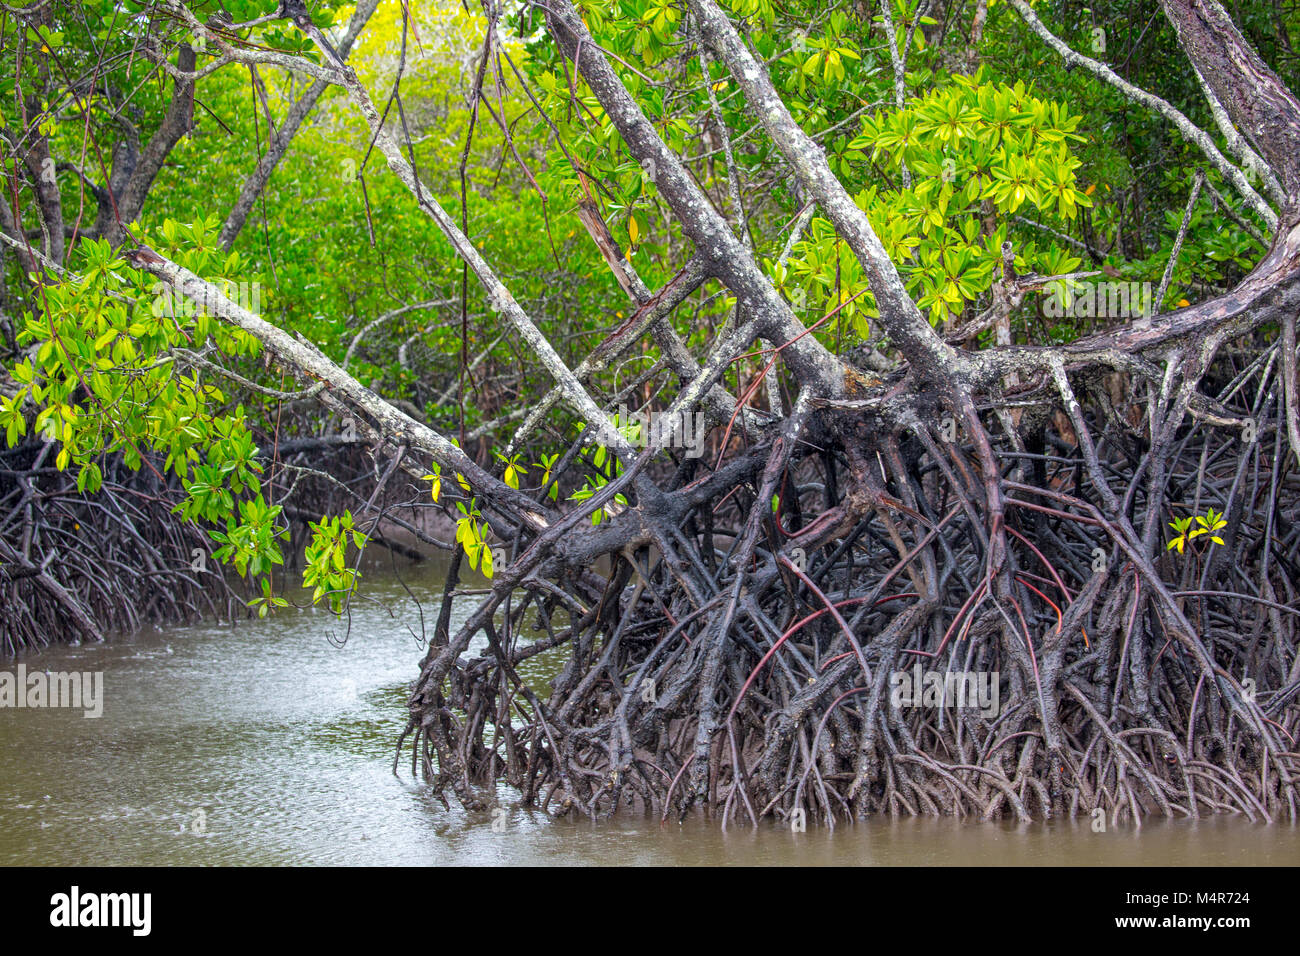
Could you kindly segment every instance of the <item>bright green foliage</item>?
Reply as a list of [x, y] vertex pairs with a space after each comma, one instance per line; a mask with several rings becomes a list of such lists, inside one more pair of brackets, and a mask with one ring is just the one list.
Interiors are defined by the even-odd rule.
[[480, 512], [474, 499], [470, 499], [468, 503], [457, 501], [455, 506], [462, 516], [457, 520], [455, 540], [462, 546], [472, 568], [482, 571], [485, 577], [492, 579], [494, 571], [491, 547], [485, 542], [490, 529]]
[[440, 500], [442, 481], [441, 466], [434, 462], [431, 472], [421, 476], [421, 480], [430, 481], [430, 487], [431, 499], [436, 503]]
[[[622, 467], [616, 455], [612, 454], [604, 445], [594, 447], [590, 461], [595, 473], [585, 477], [583, 486], [570, 495], [568, 500], [576, 502], [586, 501], [620, 474]], [[610, 417], [614, 429], [630, 444], [634, 445], [641, 440], [641, 423], [634, 418], [624, 421], [620, 414], [616, 413]], [[616, 515], [629, 504], [627, 498], [621, 493], [616, 493], [611, 502], [594, 511], [591, 517], [592, 525], [599, 525], [604, 518]]]
[[819, 83], [830, 84], [843, 84], [848, 78], [848, 71], [854, 63], [862, 61], [862, 56], [851, 44], [852, 40], [845, 35], [849, 25], [847, 15], [841, 11], [835, 11], [830, 16], [826, 25], [826, 31], [822, 36], [797, 34], [794, 50], [788, 55], [787, 61], [796, 68], [790, 73], [794, 89], [805, 96], [810, 86], [816, 87]]
[[269, 576], [262, 579], [261, 584], [261, 596], [256, 597], [249, 601], [249, 607], [256, 610], [260, 618], [264, 618], [275, 608], [281, 608], [289, 606], [288, 600], [273, 594], [272, 589], [272, 582]]
[[[1000, 273], [1002, 244], [1009, 236], [1008, 218], [1030, 206], [1043, 216], [1069, 220], [1092, 201], [1077, 187], [1075, 172], [1081, 163], [1071, 155], [1068, 143], [1084, 139], [1076, 131], [1080, 119], [1059, 105], [1034, 97], [1020, 81], [1013, 86], [983, 82], [980, 77], [954, 77], [952, 83], [909, 102], [905, 109], [868, 116], [850, 147], [849, 158], [886, 166], [900, 188], [867, 187], [856, 196], [891, 257], [899, 264], [908, 289], [936, 325], [959, 315], [979, 300]], [[841, 244], [828, 221], [815, 218], [787, 268], [772, 271], [790, 298], [826, 312], [843, 304], [841, 316], [864, 339], [870, 331], [862, 317], [878, 315], [855, 256]], [[1064, 273], [1079, 265], [1078, 257], [1028, 244], [1017, 244], [1016, 269], [1048, 275]], [[912, 187], [900, 186], [903, 166], [910, 172]]]
[[348, 567], [347, 554], [351, 544], [361, 551], [366, 545], [366, 535], [354, 529], [352, 513], [346, 511], [340, 516], [326, 517], [309, 525], [313, 538], [304, 551], [306, 564], [303, 576], [304, 587], [314, 588], [313, 601], [326, 597], [335, 613], [341, 613], [359, 574], [355, 567]]
[[547, 496], [552, 501], [557, 499], [559, 491], [558, 484], [551, 484], [552, 474], [553, 469], [559, 458], [559, 452], [550, 454], [542, 454], [539, 461], [534, 463], [535, 467], [542, 469], [541, 487], [545, 488], [549, 485]]
[[268, 506], [259, 494], [258, 498], [240, 500], [238, 506], [239, 521], [227, 511], [226, 532], [210, 531], [211, 537], [221, 545], [214, 553], [215, 558], [232, 563], [240, 574], [254, 576], [269, 573], [273, 565], [284, 563], [276, 539], [289, 539], [288, 528], [275, 525], [282, 509], [280, 505]]
[[[1188, 171], [1203, 160], [1162, 121], [1082, 70], [1067, 71], [1003, 3], [991, 4], [977, 74], [953, 74], [970, 5], [944, 26], [944, 50], [928, 45], [917, 0], [891, 0], [896, 47], [911, 41], [902, 109], [898, 109], [880, 6], [723, 0], [798, 123], [825, 148], [831, 168], [861, 205], [930, 321], [957, 325], [986, 308], [1009, 240], [1018, 272], [1057, 276], [1081, 268], [1080, 243], [1096, 251], [1084, 269], [1107, 268], [1128, 280], [1159, 280], [1181, 221]], [[268, 137], [261, 96], [278, 119], [302, 93], [303, 80], [266, 65], [255, 90], [247, 70], [224, 68], [200, 80], [194, 125], [167, 158], [132, 235], [213, 282], [258, 283], [261, 314], [341, 360], [358, 329], [399, 305], [434, 300], [374, 327], [349, 361], [348, 372], [385, 397], [409, 399], [446, 435], [516, 411], [551, 387], [527, 363], [448, 244], [371, 147], [369, 131], [338, 90], [327, 91], [283, 158], [230, 255], [218, 249], [215, 233]], [[657, 191], [655, 170], [635, 162], [600, 105], [543, 32], [541, 7], [509, 5], [472, 135], [465, 95], [488, 22], [478, 5], [385, 1], [349, 60], [381, 103], [401, 75], [401, 102], [388, 119], [408, 125], [419, 173], [572, 367], [623, 315], [628, 303], [573, 210], [579, 202], [595, 208], [649, 288], [659, 288], [694, 251]], [[209, 529], [219, 558], [260, 584], [259, 614], [279, 605], [269, 579], [287, 535], [279, 505], [267, 500], [269, 436], [280, 427], [276, 407], [204, 365], [179, 360], [182, 349], [274, 389], [297, 387], [259, 364], [257, 343], [181, 302], [168, 302], [150, 277], [126, 267], [102, 241], [81, 241], [64, 264], [82, 279], [38, 287], [7, 368], [18, 394], [0, 397], [0, 430], [10, 447], [35, 431], [56, 444], [51, 464], [74, 471], [83, 493], [100, 490], [107, 456], [120, 454], [131, 468], [157, 468], [180, 489], [177, 513]], [[755, 123], [736, 84], [715, 56], [706, 75], [682, 4], [668, 0], [579, 0], [584, 19], [639, 106], [733, 227], [743, 223], [770, 273], [807, 325], [840, 308], [816, 333], [837, 346], [870, 337], [875, 307], [857, 260], [824, 218], [814, 218], [782, 268], [774, 263], [807, 196], [793, 193], [783, 159]], [[0, 72], [0, 119], [15, 133], [16, 79], [30, 96], [28, 135], [47, 135], [52, 156], [74, 161], [102, 182], [124, 115], [106, 93], [60, 91], [61, 77], [91, 76], [130, 95], [130, 120], [148, 138], [169, 107], [173, 84], [138, 49], [145, 21], [135, 0], [54, 4], [54, 25], [28, 31], [28, 56]], [[1260, 245], [1201, 194], [1163, 308], [1238, 281], [1260, 256]], [[538, 479], [549, 501], [583, 503], [618, 474], [618, 462], [602, 447], [588, 452], [583, 486], [551, 484], [560, 456], [553, 447], [530, 447], [501, 464], [507, 486]], [[1152, 29], [1124, 75], [1192, 110], [1200, 89], [1168, 32]], [[463, 478], [432, 466], [426, 477], [434, 504], [459, 498], [458, 544], [490, 576], [488, 530]], [[337, 607], [350, 586], [343, 518], [313, 524], [311, 587]], [[703, 355], [735, 303], [711, 283], [671, 320], [688, 346]], [[1117, 54], [1090, 48], [1097, 23], [1116, 37], [1125, 13], [1100, 9], [1073, 20], [1040, 2], [1041, 15], [1077, 49], [1118, 65]], [[282, 19], [254, 30], [253, 43], [318, 59], [303, 33]], [[190, 6], [202, 20], [221, 8], [241, 22], [276, 11], [278, 0], [206, 0]], [[74, 171], [58, 170], [65, 212], [96, 205]], [[460, 359], [488, 349], [487, 358], [454, 395], [446, 386]], [[1247, 5], [1237, 14], [1249, 36], [1273, 30], [1270, 12]], [[349, 7], [327, 0], [310, 6], [317, 25], [343, 24]], [[1054, 341], [1080, 334], [1072, 320], [1044, 328]], [[591, 516], [596, 524], [628, 504], [622, 495]], [[1221, 525], [1181, 528], [1182, 544]], [[1211, 170], [1208, 182], [1236, 204], [1232, 189]], [[650, 343], [630, 360], [652, 364], [660, 355]], [[730, 175], [739, 179], [742, 209], [733, 208]], [[717, 133], [730, 130], [732, 170]], [[593, 380], [595, 392], [610, 392], [608, 371]], [[1294, 61], [1278, 65], [1295, 88]], [[412, 28], [401, 64], [403, 18]], [[1015, 321], [1035, 313], [1033, 296]], [[1213, 134], [1211, 117], [1192, 117]]]
[[[1167, 550], [1175, 549], [1183, 555], [1185, 546], [1192, 540], [1200, 536], [1209, 535], [1211, 543], [1223, 545], [1225, 541], [1216, 533], [1220, 529], [1226, 527], [1227, 523], [1222, 513], [1216, 512], [1213, 508], [1209, 508], [1204, 515], [1186, 516], [1170, 522], [1170, 526], [1179, 534], [1167, 544]], [[1192, 527], [1194, 520], [1196, 527]]]
[[[1201, 203], [1193, 210], [1184, 244], [1175, 266], [1168, 292], [1163, 303], [1154, 303], [1158, 310], [1168, 310], [1189, 304], [1188, 293], [1197, 286], [1209, 283], [1229, 285], [1239, 276], [1249, 272], [1262, 251], [1262, 245], [1239, 227], [1217, 207]], [[1183, 215], [1181, 211], [1170, 209], [1164, 213], [1164, 238], [1149, 256], [1126, 263], [1125, 272], [1134, 275], [1160, 274], [1170, 260], [1174, 240], [1180, 228]], [[1221, 190], [1228, 188], [1219, 182], [1215, 187]]]
[[[220, 546], [215, 555], [234, 564], [241, 575], [259, 576], [283, 561], [276, 541], [288, 535], [276, 523], [281, 509], [263, 500], [259, 452], [249, 431], [244, 406], [231, 403], [211, 372], [184, 369], [171, 354], [174, 350], [246, 358], [257, 356], [259, 344], [115, 257], [106, 241], [89, 241], [78, 245], [74, 267], [81, 278], [41, 287], [43, 314], [26, 313], [18, 344], [34, 349], [34, 358], [18, 363], [13, 374], [23, 387], [0, 407], [0, 423], [11, 446], [26, 432], [21, 405], [29, 398], [38, 408], [33, 429], [59, 445], [55, 467], [78, 469], [78, 489], [92, 493], [101, 486], [103, 457], [118, 452], [132, 471], [146, 465], [146, 455], [163, 456], [162, 471], [178, 478], [185, 495], [175, 509], [186, 519], [226, 528], [209, 533]], [[218, 284], [236, 281], [241, 264], [239, 252], [223, 255], [214, 250], [215, 220], [180, 225], [168, 219], [155, 237], [136, 227], [143, 240]]]
[[528, 475], [528, 467], [519, 463], [520, 452], [508, 457], [498, 452], [495, 456], [506, 465], [502, 476], [504, 483], [510, 487], [516, 489], [520, 488], [520, 477]]

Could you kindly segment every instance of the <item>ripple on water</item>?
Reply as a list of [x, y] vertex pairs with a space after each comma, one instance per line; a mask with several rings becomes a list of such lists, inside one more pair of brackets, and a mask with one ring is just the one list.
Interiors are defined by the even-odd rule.
[[[1291, 827], [1261, 827], [1239, 820], [1176, 821], [1094, 835], [1086, 822], [1028, 826], [932, 821], [874, 822], [795, 834], [775, 825], [727, 829], [696, 818], [662, 827], [655, 820], [552, 821], [540, 812], [509, 807], [517, 797], [504, 787], [498, 797], [507, 808], [505, 832], [494, 831], [492, 815], [445, 808], [427, 788], [410, 781], [408, 753], [392, 774], [393, 746], [404, 725], [404, 704], [424, 650], [407, 629], [420, 633], [419, 613], [393, 575], [371, 570], [364, 582], [372, 601], [356, 602], [346, 645], [332, 646], [328, 615], [294, 612], [232, 626], [206, 625], [160, 630], [101, 645], [53, 648], [27, 659], [29, 668], [104, 671], [104, 716], [90, 721], [75, 711], [0, 710], [0, 863], [87, 864], [699, 864], [1147, 864], [1300, 863], [1300, 832]], [[434, 563], [406, 574], [413, 592], [428, 595], [423, 618], [432, 623], [443, 568]], [[553, 676], [561, 658], [554, 654], [527, 662], [524, 678], [537, 689]], [[453, 625], [473, 604], [456, 601]]]

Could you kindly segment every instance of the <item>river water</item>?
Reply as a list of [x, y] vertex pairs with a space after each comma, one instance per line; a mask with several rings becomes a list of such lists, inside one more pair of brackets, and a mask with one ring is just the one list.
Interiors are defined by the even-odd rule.
[[[877, 821], [793, 833], [777, 824], [723, 830], [714, 822], [693, 819], [661, 826], [657, 820], [555, 821], [538, 812], [510, 808], [502, 830], [490, 814], [449, 809], [410, 776], [408, 759], [392, 774], [393, 745], [401, 731], [407, 689], [421, 657], [421, 612], [394, 573], [369, 570], [347, 634], [325, 611], [284, 609], [271, 619], [178, 627], [115, 639], [107, 644], [55, 648], [0, 664], [1, 671], [103, 672], [103, 715], [96, 720], [71, 709], [0, 709], [0, 865], [564, 864], [865, 864], [1295, 865], [1300, 862], [1300, 829], [1228, 819], [1161, 822], [1095, 834], [1086, 821], [1024, 826], [935, 820]], [[402, 571], [406, 586], [424, 599], [423, 617], [431, 630], [444, 569], [435, 562]], [[458, 618], [470, 611], [473, 598], [461, 598], [454, 607]], [[513, 806], [514, 794], [503, 788], [502, 805]]]

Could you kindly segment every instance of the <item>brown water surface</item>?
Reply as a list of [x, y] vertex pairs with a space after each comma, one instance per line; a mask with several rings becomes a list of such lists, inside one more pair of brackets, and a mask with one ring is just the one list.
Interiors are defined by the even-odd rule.
[[[444, 808], [424, 785], [390, 772], [407, 691], [421, 656], [421, 613], [393, 574], [371, 570], [354, 611], [346, 644], [333, 645], [343, 632], [327, 612], [293, 611], [232, 626], [205, 624], [145, 633], [99, 645], [53, 648], [20, 660], [30, 670], [103, 672], [104, 706], [98, 720], [69, 709], [0, 709], [0, 864], [71, 865], [156, 864], [535, 864], [801, 864], [920, 865], [1075, 864], [1079, 865], [1300, 864], [1300, 829], [1231, 819], [1164, 822], [1094, 834], [1087, 822], [1024, 826], [932, 820], [876, 821], [797, 833], [774, 825], [724, 830], [699, 818], [662, 826], [655, 820], [553, 821], [540, 813], [511, 808], [500, 832], [489, 815]], [[423, 618], [431, 628], [443, 569], [433, 563], [404, 573], [409, 587], [424, 599]], [[532, 681], [545, 680], [547, 662], [533, 662]], [[473, 608], [468, 597], [456, 603], [457, 617]], [[503, 805], [514, 804], [514, 792], [501, 790]], [[0, 669], [15, 672], [19, 661], [2, 661]]]

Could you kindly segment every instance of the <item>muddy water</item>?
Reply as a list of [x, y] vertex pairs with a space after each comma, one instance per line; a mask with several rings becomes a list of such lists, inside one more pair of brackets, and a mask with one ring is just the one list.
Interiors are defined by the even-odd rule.
[[[1265, 827], [1234, 819], [1167, 823], [1095, 834], [1086, 823], [1027, 826], [930, 821], [874, 822], [795, 834], [776, 826], [723, 830], [705, 820], [660, 826], [657, 821], [559, 822], [517, 808], [509, 811], [504, 832], [494, 830], [492, 816], [446, 808], [403, 767], [400, 779], [390, 772], [407, 688], [421, 656], [421, 613], [392, 572], [370, 571], [346, 635], [328, 613], [292, 610], [265, 621], [183, 627], [115, 640], [111, 644], [56, 648], [21, 659], [28, 671], [103, 672], [103, 716], [94, 720], [68, 709], [0, 709], [0, 864], [96, 865], [129, 864], [758, 864], [1300, 864], [1300, 831], [1286, 826]], [[431, 629], [441, 568], [430, 566], [403, 573], [408, 587], [424, 598], [423, 619]], [[472, 600], [456, 603], [458, 617], [469, 612]], [[2, 661], [0, 669], [16, 673], [18, 661]], [[545, 680], [543, 661], [529, 679]]]

